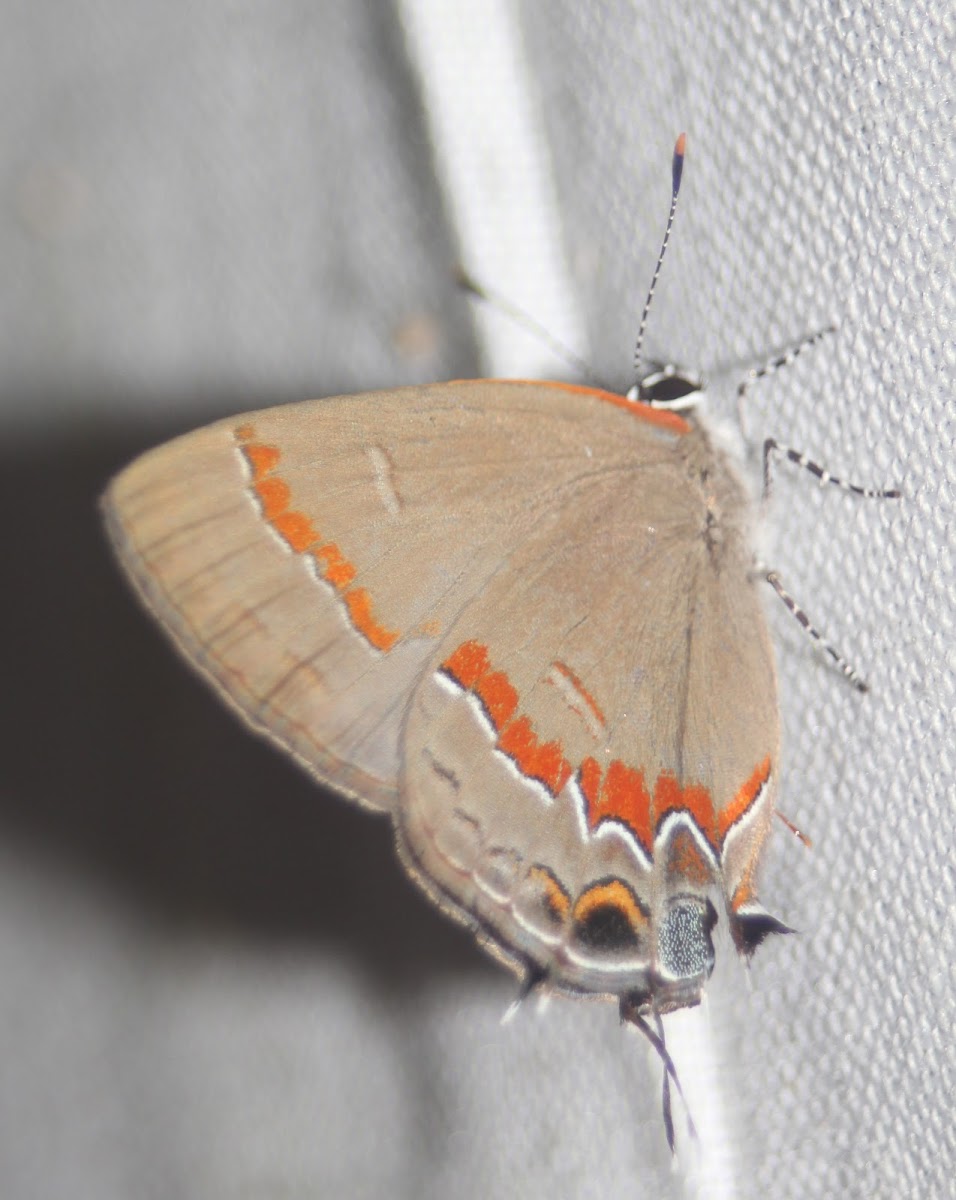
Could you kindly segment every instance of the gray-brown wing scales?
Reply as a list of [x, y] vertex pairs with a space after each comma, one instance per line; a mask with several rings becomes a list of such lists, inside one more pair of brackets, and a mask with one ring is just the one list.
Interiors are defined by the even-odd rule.
[[315, 560], [294, 551], [265, 526], [262, 513], [248, 493], [248, 480], [231, 427], [215, 426], [160, 449], [138, 461], [113, 484], [106, 501], [108, 527], [122, 563], [141, 596], [184, 655], [256, 731], [269, 735], [319, 778], [376, 807], [391, 807], [394, 800], [399, 734], [388, 718], [394, 698], [411, 688], [419, 672], [420, 647], [411, 641], [389, 656], [376, 655], [378, 687], [363, 694], [361, 681], [374, 652], [342, 628], [343, 623], [321, 584]]
[[[433, 656], [409, 711], [401, 830], [407, 857], [450, 906], [475, 915], [494, 947], [532, 960], [568, 987], [619, 993], [644, 986], [652, 942], [652, 912], [666, 889], [698, 890], [723, 879], [721, 813], [743, 798], [756, 770], [778, 752], [773, 663], [758, 595], [747, 577], [748, 562], [741, 547], [731, 547], [716, 571], [703, 534], [705, 509], [682, 464], [675, 456], [655, 466], [579, 474], [559, 512], [544, 517], [462, 616]], [[675, 861], [662, 861], [657, 828], [672, 815]]]
[[113, 482], [104, 501], [110, 533], [128, 575], [181, 650], [255, 729], [277, 741], [320, 779], [378, 808], [393, 808], [397, 795], [403, 716], [411, 692], [439, 642], [468, 600], [475, 596], [583, 466], [618, 455], [623, 428], [639, 438], [642, 423], [613, 406], [553, 387], [467, 383], [294, 404], [219, 423], [146, 454]]

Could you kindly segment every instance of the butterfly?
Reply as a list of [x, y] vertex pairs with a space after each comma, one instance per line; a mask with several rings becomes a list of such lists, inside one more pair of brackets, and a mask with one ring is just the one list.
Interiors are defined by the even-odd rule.
[[[660, 1015], [697, 1003], [714, 966], [713, 928], [723, 918], [741, 955], [749, 956], [768, 935], [788, 930], [758, 902], [757, 875], [778, 789], [780, 738], [774, 659], [750, 548], [751, 499], [731, 460], [716, 446], [692, 408], [702, 382], [677, 369], [654, 367], [626, 397], [592, 387], [520, 381], [462, 381], [284, 405], [218, 422], [145, 454], [114, 479], [103, 501], [107, 528], [120, 562], [142, 600], [186, 658], [253, 730], [271, 739], [325, 785], [391, 818], [403, 866], [440, 908], [463, 922], [531, 987], [611, 997], [656, 1046], [665, 1063], [665, 1122], [672, 1147], [668, 1079], [677, 1080], [663, 1041]], [[638, 343], [672, 224], [684, 155], [683, 135], [675, 148], [671, 209]]]

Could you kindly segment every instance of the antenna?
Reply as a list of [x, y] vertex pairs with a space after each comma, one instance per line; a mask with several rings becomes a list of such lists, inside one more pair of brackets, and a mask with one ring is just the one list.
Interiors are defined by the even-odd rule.
[[660, 1014], [654, 1008], [653, 1015], [657, 1029], [653, 1028], [641, 1012], [641, 1008], [644, 998], [641, 994], [620, 997], [620, 1017], [623, 1022], [632, 1024], [648, 1041], [660, 1059], [663, 1069], [662, 1098], [662, 1114], [668, 1145], [673, 1155], [675, 1151], [675, 1140], [670, 1085], [672, 1081], [684, 1107], [690, 1137], [696, 1141], [697, 1133], [674, 1063], [665, 1045], [663, 1025]]
[[479, 300], [499, 310], [519, 327], [524, 329], [549, 349], [578, 375], [585, 379], [593, 380], [593, 370], [589, 363], [554, 336], [551, 332], [526, 311], [515, 304], [501, 293], [476, 281], [460, 263], [455, 269], [455, 278], [459, 287]]
[[636, 379], [641, 380], [642, 355], [643, 343], [648, 316], [674, 220], [681, 180], [687, 134], [681, 132], [675, 144], [672, 167], [672, 196], [664, 235], [641, 317], [636, 342], [634, 356], [634, 370]]

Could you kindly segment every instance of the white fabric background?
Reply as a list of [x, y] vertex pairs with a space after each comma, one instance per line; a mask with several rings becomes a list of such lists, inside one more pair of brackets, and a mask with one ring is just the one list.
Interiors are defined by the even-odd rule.
[[[264, 403], [477, 372], [471, 310], [450, 282], [458, 255], [487, 277], [431, 139], [438, 128], [420, 42], [408, 43], [397, 11], [374, 2], [161, 4], [138, 0], [39, 5], [3, 0], [0, 51], [0, 505], [4, 514], [2, 743], [0, 783], [0, 1186], [9, 1197], [241, 1196], [426, 1197], [550, 1196], [943, 1197], [953, 1192], [956, 998], [954, 497], [953, 16], [948, 5], [589, 2], [494, 4], [514, 23], [540, 170], [560, 221], [534, 252], [571, 290], [553, 309], [531, 283], [516, 298], [567, 331], [582, 317], [598, 375], [625, 385], [636, 321], [665, 214], [672, 140], [684, 128], [690, 138], [682, 205], [652, 324], [650, 349], [708, 371], [729, 411], [741, 365], [834, 318], [840, 333], [754, 395], [750, 422], [862, 481], [902, 484], [900, 505], [864, 505], [782, 470], [772, 528], [773, 560], [808, 611], [872, 680], [866, 698], [844, 687], [768, 599], [779, 650], [785, 753], [780, 808], [814, 837], [810, 854], [779, 831], [770, 848], [762, 893], [770, 909], [803, 931], [763, 949], [748, 980], [726, 953], [711, 985], [706, 1024], [719, 1143], [672, 1171], [661, 1134], [656, 1074], [647, 1051], [606, 1006], [558, 1001], [499, 1026], [514, 985], [402, 878], [386, 827], [322, 793], [239, 727], [180, 665], [134, 607], [107, 558], [93, 504], [108, 475], [141, 448], [215, 416]], [[482, 76], [459, 85], [497, 123], [504, 89], [483, 57]]]

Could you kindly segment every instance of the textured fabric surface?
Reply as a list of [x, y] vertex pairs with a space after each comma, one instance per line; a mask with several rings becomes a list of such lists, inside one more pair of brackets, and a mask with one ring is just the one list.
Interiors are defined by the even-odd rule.
[[175, 659], [131, 602], [107, 557], [93, 504], [108, 475], [141, 448], [220, 414], [295, 398], [469, 374], [479, 365], [469, 309], [450, 281], [460, 239], [432, 164], [427, 114], [397, 13], [376, 3], [192, 4], [187, 11], [141, 0], [42, 6], [4, 0], [0, 64], [2, 500], [5, 528], [3, 741], [0, 774], [0, 1176], [4, 1196], [540, 1196], [945, 1197], [953, 1191], [956, 997], [954, 496], [953, 17], [947, 4], [565, 2], [516, 4], [527, 76], [542, 118], [566, 256], [599, 376], [625, 386], [637, 318], [662, 227], [674, 135], [686, 128], [690, 143], [680, 212], [650, 331], [651, 351], [709, 372], [716, 407], [732, 415], [734, 387], [749, 363], [832, 319], [840, 331], [754, 393], [747, 420], [756, 443], [770, 433], [858, 481], [902, 485], [900, 504], [863, 504], [782, 468], [765, 553], [812, 617], [871, 680], [865, 698], [844, 686], [773, 599], [785, 744], [780, 806], [815, 842], [809, 854], [779, 829], [768, 852], [762, 898], [801, 934], [765, 947], [748, 978], [724, 945], [705, 1014], [716, 1065], [725, 1161], [705, 1179], [670, 1165], [660, 1126], [658, 1074], [647, 1049], [605, 1005], [559, 1001], [500, 1026], [514, 983], [421, 899], [393, 858], [387, 826], [322, 793], [239, 727]]

